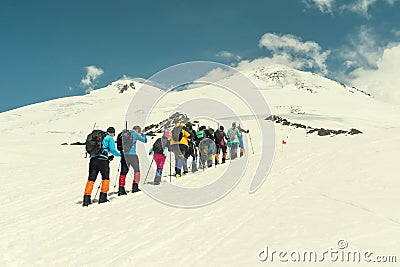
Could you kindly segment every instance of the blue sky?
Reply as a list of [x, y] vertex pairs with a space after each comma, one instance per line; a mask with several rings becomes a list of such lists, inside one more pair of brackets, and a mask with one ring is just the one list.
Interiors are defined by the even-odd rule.
[[[79, 0], [40, 1], [0, 0], [0, 93], [0, 112], [28, 104], [66, 96], [83, 94], [88, 86], [102, 87], [119, 78], [123, 75], [146, 78], [168, 66], [187, 61], [200, 60], [210, 60], [236, 65], [242, 60], [252, 60], [265, 57], [295, 67], [312, 71], [345, 82], [365, 82], [370, 70], [382, 77], [382, 71], [378, 74], [380, 63], [386, 54], [400, 55], [394, 49], [400, 45], [400, 3], [396, 0], [288, 0], [264, 1], [260, 0], [238, 1], [187, 1]], [[89, 79], [93, 84], [80, 82], [86, 77], [88, 69], [93, 79]]]

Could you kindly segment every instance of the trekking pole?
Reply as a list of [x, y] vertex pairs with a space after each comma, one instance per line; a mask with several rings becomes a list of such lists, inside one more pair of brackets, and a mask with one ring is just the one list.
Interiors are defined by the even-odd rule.
[[154, 158], [153, 158], [148, 170], [144, 181], [144, 184], [146, 184], [146, 181], [150, 170], [153, 162], [154, 160]]
[[93, 199], [93, 202], [96, 198], [98, 193], [101, 186], [101, 182], [98, 187], [95, 195]]
[[117, 175], [116, 176], [114, 185], [113, 190], [113, 194], [115, 194], [115, 192], [117, 181], [118, 175], [120, 172], [121, 162], [120, 160], [119, 165], [117, 172]]
[[170, 165], [169, 163], [170, 167], [170, 183], [172, 183], [171, 179], [172, 175], [172, 158], [171, 154], [172, 152], [171, 151], [169, 152], [170, 156]]
[[250, 133], [248, 133], [250, 142], [252, 149], [253, 154], [254, 154], [254, 150], [252, 141]]

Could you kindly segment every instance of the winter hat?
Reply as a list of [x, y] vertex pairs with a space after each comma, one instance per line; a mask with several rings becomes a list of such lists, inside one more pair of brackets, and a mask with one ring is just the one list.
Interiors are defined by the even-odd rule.
[[109, 127], [107, 130], [108, 133], [114, 133], [115, 135], [115, 128], [113, 127]]
[[236, 122], [232, 122], [232, 127], [235, 128], [236, 128]]
[[225, 128], [221, 125], [219, 129], [221, 131], [225, 130], [223, 129]]

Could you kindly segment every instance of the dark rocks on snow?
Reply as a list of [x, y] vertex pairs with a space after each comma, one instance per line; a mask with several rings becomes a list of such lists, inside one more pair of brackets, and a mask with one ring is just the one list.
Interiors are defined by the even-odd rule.
[[121, 88], [119, 89], [119, 93], [123, 93], [123, 92], [128, 90], [128, 85], [126, 84]]
[[362, 134], [362, 132], [356, 129], [352, 128], [348, 133], [348, 134], [353, 135], [358, 134]]
[[333, 130], [321, 128], [315, 128], [297, 123], [293, 123], [284, 118], [275, 115], [271, 115], [264, 120], [266, 120], [281, 124], [285, 126], [292, 126], [296, 128], [300, 128], [305, 129], [307, 130], [306, 134], [311, 134], [315, 132], [317, 132], [318, 137], [319, 136], [327, 136], [343, 134], [355, 135], [356, 134], [361, 134], [363, 133], [359, 130], [353, 128], [348, 131], [342, 130]]
[[75, 142], [70, 144], [71, 145], [84, 145], [87, 143], [83, 142], [85, 143], [79, 142]]
[[372, 95], [371, 94], [364, 91], [360, 89], [355, 87], [350, 87], [353, 89], [367, 96], [372, 97]]
[[175, 125], [177, 122], [181, 121], [185, 122], [189, 121], [189, 119], [186, 114], [181, 114], [183, 113], [176, 112], [169, 117], [162, 121], [157, 124], [152, 124], [148, 126], [145, 127], [144, 130], [146, 134], [154, 136], [158, 133], [162, 133], [167, 129], [171, 130]]
[[325, 128], [320, 128], [318, 131], [318, 136], [326, 136], [331, 134], [331, 131], [329, 130], [323, 129]]

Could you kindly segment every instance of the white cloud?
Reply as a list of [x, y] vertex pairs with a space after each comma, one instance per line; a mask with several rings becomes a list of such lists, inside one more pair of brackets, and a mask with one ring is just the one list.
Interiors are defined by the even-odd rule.
[[221, 51], [216, 54], [217, 57], [223, 59], [225, 61], [231, 62], [235, 63], [241, 60], [242, 59], [241, 56], [234, 54], [228, 51]]
[[102, 69], [95, 66], [89, 66], [85, 67], [87, 74], [86, 72], [86, 76], [81, 79], [81, 85], [85, 87], [86, 87], [86, 92], [89, 92], [94, 89], [93, 88], [98, 77], [102, 75], [104, 72]]
[[336, 0], [303, 0], [303, 4], [304, 2], [307, 6], [308, 7], [314, 7], [314, 6], [324, 13], [332, 13]]
[[303, 0], [303, 2], [307, 7], [311, 8], [315, 8], [319, 9], [322, 13], [330, 13], [332, 14], [337, 12], [348, 11], [354, 12], [359, 14], [368, 18], [370, 17], [369, 12], [371, 6], [378, 2], [385, 2], [390, 5], [394, 5], [397, 0], [363, 0], [341, 1], [346, 3], [344, 4], [339, 4], [340, 1], [336, 0]]
[[259, 47], [264, 47], [271, 51], [272, 54], [271, 61], [275, 63], [286, 65], [299, 69], [305, 69], [303, 68], [313, 69], [323, 74], [327, 74], [326, 60], [330, 53], [330, 50], [323, 51], [319, 44], [313, 41], [309, 41], [303, 42], [299, 37], [289, 34], [283, 35], [271, 33], [266, 33], [261, 38], [259, 42]]
[[371, 29], [365, 26], [359, 27], [359, 29], [357, 34], [349, 40], [350, 45], [346, 47], [342, 47], [339, 53], [339, 57], [345, 60], [345, 66], [355, 68], [359, 67], [370, 68], [376, 68], [377, 61], [382, 55], [384, 47], [378, 43], [378, 39]]
[[377, 69], [359, 68], [350, 73], [351, 84], [367, 91], [373, 94], [378, 99], [396, 104], [400, 104], [400, 74], [399, 76], [400, 62], [398, 59], [400, 58], [400, 44], [385, 48], [382, 55], [376, 62]]
[[378, 0], [359, 0], [355, 2], [349, 4], [343, 5], [340, 7], [341, 9], [346, 10], [352, 11], [356, 13], [358, 13], [366, 17], [369, 17], [368, 11], [371, 5], [372, 5]]

